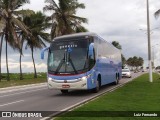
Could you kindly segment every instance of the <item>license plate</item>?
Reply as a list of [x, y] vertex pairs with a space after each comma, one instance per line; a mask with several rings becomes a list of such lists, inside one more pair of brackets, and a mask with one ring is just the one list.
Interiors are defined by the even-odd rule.
[[62, 85], [62, 88], [70, 88], [70, 85]]

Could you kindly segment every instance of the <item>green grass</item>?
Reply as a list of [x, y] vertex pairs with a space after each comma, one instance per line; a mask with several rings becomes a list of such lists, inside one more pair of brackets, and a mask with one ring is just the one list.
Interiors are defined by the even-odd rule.
[[10, 76], [10, 81], [7, 81], [6, 78], [6, 74], [2, 74], [3, 77], [0, 83], [0, 88], [15, 86], [21, 85], [25, 85], [38, 83], [42, 83], [47, 81], [46, 78], [47, 80], [46, 73], [37, 73], [37, 77], [38, 78], [34, 79], [34, 74], [32, 73], [24, 73], [23, 76], [23, 80], [19, 80], [19, 74], [13, 73], [11, 73]]
[[[83, 113], [78, 111], [91, 111], [89, 112], [85, 112], [91, 115], [96, 114], [96, 112], [94, 113], [93, 111], [160, 111], [160, 76], [157, 74], [153, 74], [154, 79], [153, 83], [150, 83], [149, 81], [148, 74], [145, 74], [137, 78], [133, 81], [128, 83], [124, 86], [114, 91], [115, 92], [108, 93], [100, 97], [95, 100], [88, 103], [76, 109], [72, 112], [62, 115], [58, 118], [55, 119], [60, 120], [86, 120], [90, 119], [95, 120], [103, 119], [110, 120], [148, 120], [157, 119], [157, 120], [160, 118], [134, 117], [88, 117], [89, 115], [86, 117], [79, 117], [84, 115], [83, 114]], [[75, 116], [73, 117], [64, 117], [66, 116]], [[76, 115], [80, 112], [79, 116]]]

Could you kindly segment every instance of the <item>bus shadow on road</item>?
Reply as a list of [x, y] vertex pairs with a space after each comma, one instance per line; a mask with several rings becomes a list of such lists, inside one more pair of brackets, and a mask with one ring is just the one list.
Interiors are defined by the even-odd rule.
[[69, 92], [64, 94], [64, 93], [59, 92], [58, 94], [54, 95], [55, 96], [86, 96], [91, 94], [92, 93], [91, 90], [70, 90]]
[[92, 90], [71, 90], [67, 93], [63, 94], [63, 92], [62, 94], [60, 90], [58, 93], [58, 94], [53, 95], [56, 96], [65, 96], [69, 97], [70, 95], [70, 97], [77, 96], [84, 96], [95, 95], [108, 89], [115, 86], [115, 85], [112, 84], [114, 83], [112, 83], [105, 85], [101, 86], [101, 87], [99, 91], [100, 92], [94, 93], [94, 91]]

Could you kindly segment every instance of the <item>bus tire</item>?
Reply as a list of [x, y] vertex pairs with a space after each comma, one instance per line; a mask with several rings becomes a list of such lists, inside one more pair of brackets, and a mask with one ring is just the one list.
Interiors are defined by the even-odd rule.
[[101, 84], [100, 86], [101, 82], [100, 84], [100, 77], [98, 77], [98, 79], [96, 81], [96, 88], [93, 89], [94, 94], [95, 93], [99, 92]]
[[115, 85], [117, 85], [119, 82], [119, 76], [120, 75], [116, 74], [116, 80], [112, 83]]
[[61, 90], [62, 94], [64, 94], [68, 93], [68, 90]]

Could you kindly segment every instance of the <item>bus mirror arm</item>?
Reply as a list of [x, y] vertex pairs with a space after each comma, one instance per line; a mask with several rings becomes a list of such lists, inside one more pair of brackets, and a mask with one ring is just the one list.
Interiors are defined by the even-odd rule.
[[50, 48], [48, 47], [44, 48], [41, 50], [41, 58], [43, 61], [44, 57], [44, 52], [48, 50]]

